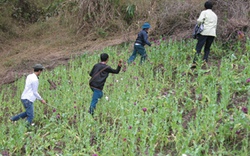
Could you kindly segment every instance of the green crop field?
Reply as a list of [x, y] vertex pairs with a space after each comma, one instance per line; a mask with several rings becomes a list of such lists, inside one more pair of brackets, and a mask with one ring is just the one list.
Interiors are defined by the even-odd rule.
[[[37, 101], [34, 104], [35, 111], [34, 126], [28, 129], [25, 126], [25, 120], [20, 120], [14, 123], [9, 121], [10, 117], [24, 110], [20, 98], [24, 86], [25, 76], [12, 84], [2, 86], [0, 93], [1, 108], [0, 115], [0, 151], [2, 155], [63, 155], [68, 156], [72, 155], [93, 156], [163, 156], [167, 155], [171, 156], [184, 155], [196, 156], [215, 155], [235, 155], [246, 156], [250, 155], [250, 116], [248, 110], [250, 106], [250, 62], [249, 58], [250, 42], [248, 38], [245, 46], [235, 44], [237, 51], [225, 51], [217, 42], [213, 45], [208, 65], [203, 65], [200, 60], [196, 69], [190, 69], [194, 52], [196, 40], [176, 41], [161, 39], [151, 47], [147, 47], [148, 59], [143, 65], [139, 65], [139, 55], [133, 64], [128, 65], [127, 60], [132, 52], [128, 50], [130, 44], [116, 47], [108, 47], [102, 51], [97, 51], [95, 53], [85, 52], [81, 56], [72, 58], [68, 65], [62, 65], [52, 70], [45, 70], [40, 77], [39, 92], [48, 103], [48, 106]], [[110, 74], [104, 88], [104, 96], [98, 102], [94, 117], [88, 113], [92, 95], [88, 82], [90, 78], [88, 74], [94, 64], [99, 61], [99, 55], [104, 52], [108, 53], [110, 57], [108, 65], [116, 69], [119, 59], [123, 59], [123, 66], [120, 73], [116, 75]]]

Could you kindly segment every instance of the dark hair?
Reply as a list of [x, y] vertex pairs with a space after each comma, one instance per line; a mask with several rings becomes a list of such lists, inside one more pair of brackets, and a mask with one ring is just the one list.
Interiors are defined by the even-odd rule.
[[38, 68], [34, 68], [34, 72], [44, 71], [43, 70], [43, 69]]
[[209, 1], [207, 1], [206, 3], [205, 1], [204, 7], [207, 9], [212, 9], [213, 5], [213, 3]]
[[100, 56], [101, 61], [107, 61], [107, 60], [109, 57], [109, 55], [105, 53], [102, 53]]

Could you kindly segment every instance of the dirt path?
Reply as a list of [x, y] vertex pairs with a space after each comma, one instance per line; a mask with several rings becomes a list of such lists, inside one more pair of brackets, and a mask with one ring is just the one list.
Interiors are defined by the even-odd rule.
[[[69, 61], [72, 56], [80, 55], [87, 51], [90, 52], [98, 50], [102, 50], [104, 48], [108, 46], [118, 45], [125, 42], [129, 42], [134, 40], [136, 33], [132, 33], [128, 34], [120, 35], [117, 38], [111, 37], [104, 39], [99, 39], [85, 40], [84, 38], [80, 40], [71, 40], [70, 43], [67, 39], [67, 42], [63, 40], [55, 42], [55, 37], [32, 40], [25, 41], [23, 40], [21, 41], [15, 40], [10, 43], [3, 44], [0, 49], [0, 85], [14, 82], [16, 80], [22, 76], [28, 74], [32, 72], [32, 68], [31, 68], [34, 64], [39, 63], [43, 64], [46, 68], [46, 69], [50, 70], [61, 64], [65, 64]], [[63, 42], [66, 42], [65, 45]], [[63, 43], [57, 43], [61, 42]]]

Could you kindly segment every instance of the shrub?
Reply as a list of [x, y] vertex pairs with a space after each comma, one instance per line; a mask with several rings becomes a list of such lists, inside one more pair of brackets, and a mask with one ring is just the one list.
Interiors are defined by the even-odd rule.
[[[162, 35], [163, 36], [168, 36], [175, 37], [181, 39], [187, 38], [191, 36], [193, 28], [200, 13], [203, 9], [204, 4], [203, 0], [202, 2], [195, 0], [187, 1], [189, 2], [174, 0], [176, 1], [168, 1], [168, 3], [164, 2], [159, 3], [158, 10], [160, 10], [158, 14], [157, 19], [156, 28], [153, 33], [156, 36]], [[249, 13], [250, 11], [249, 2], [245, 0], [226, 1], [220, 0], [211, 0], [214, 4], [213, 11], [217, 14], [218, 18], [217, 37], [223, 44], [227, 48], [232, 49], [234, 44], [240, 41], [246, 41], [245, 35], [249, 34], [249, 29], [250, 25], [249, 20]]]

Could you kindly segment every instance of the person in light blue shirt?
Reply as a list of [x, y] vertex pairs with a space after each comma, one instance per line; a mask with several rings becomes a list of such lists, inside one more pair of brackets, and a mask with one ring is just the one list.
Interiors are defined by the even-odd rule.
[[151, 26], [150, 25], [148, 22], [145, 22], [142, 27], [142, 29], [138, 34], [137, 38], [134, 44], [134, 49], [132, 54], [128, 60], [128, 64], [132, 63], [135, 59], [137, 55], [138, 52], [141, 56], [140, 64], [141, 64], [146, 60], [147, 56], [146, 51], [144, 46], [146, 45], [151, 46], [151, 44], [148, 40], [148, 31]]
[[46, 104], [45, 99], [44, 101], [38, 92], [39, 80], [38, 76], [40, 75], [44, 68], [41, 64], [35, 64], [37, 65], [33, 66], [34, 71], [33, 73], [28, 75], [26, 79], [25, 86], [24, 90], [21, 96], [21, 101], [25, 109], [25, 112], [23, 112], [9, 119], [12, 121], [16, 121], [22, 118], [27, 118], [28, 125], [31, 125], [32, 121], [34, 117], [34, 109], [33, 104], [36, 99], [40, 100], [43, 104]]
[[197, 56], [199, 56], [204, 45], [205, 45], [204, 50], [204, 55], [203, 60], [206, 62], [208, 62], [208, 57], [210, 52], [210, 48], [216, 36], [217, 20], [217, 15], [212, 11], [213, 3], [209, 1], [206, 1], [204, 5], [205, 8], [206, 9], [201, 12], [199, 17], [197, 20], [197, 24], [199, 24], [203, 23], [204, 27], [204, 30], [199, 34], [197, 36], [198, 41], [196, 45], [196, 53], [193, 62], [194, 63], [193, 65], [195, 66], [197, 58]]

